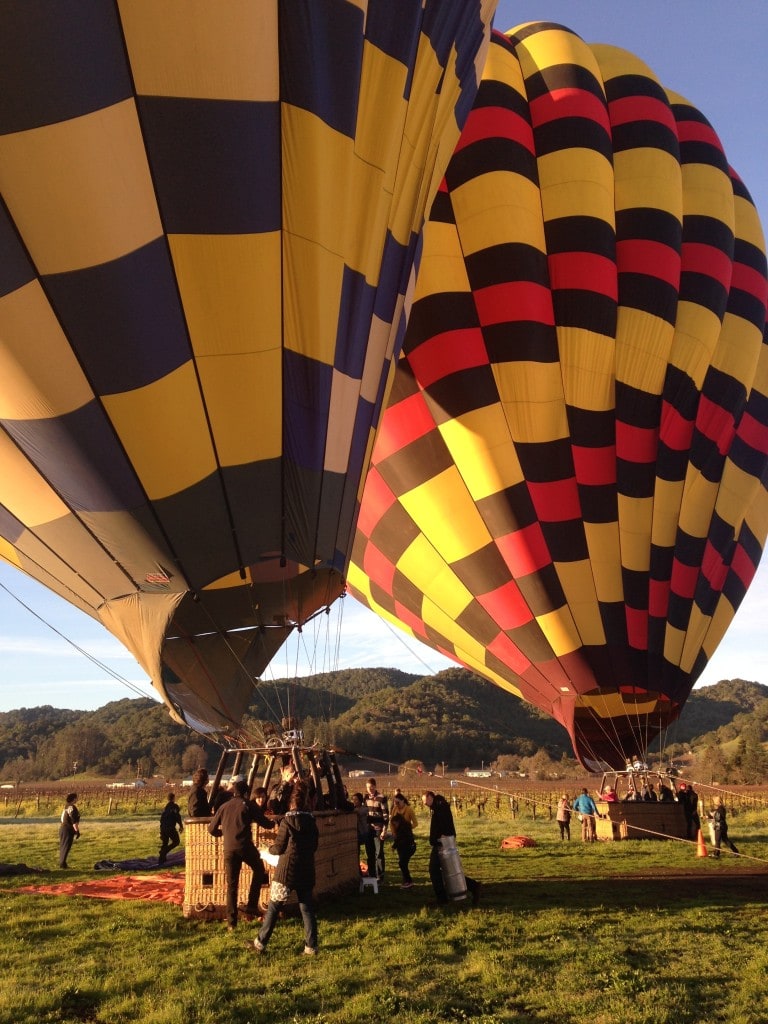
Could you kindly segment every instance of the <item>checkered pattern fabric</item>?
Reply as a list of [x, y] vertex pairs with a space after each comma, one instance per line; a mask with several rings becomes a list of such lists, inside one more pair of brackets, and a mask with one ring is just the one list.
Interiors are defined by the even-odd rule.
[[422, 224], [476, 92], [496, 0], [232, 0], [223, 5], [205, 0], [9, 0], [0, 7], [0, 194], [0, 555], [102, 621], [126, 642], [170, 705], [191, 724], [232, 725], [248, 705], [254, 680], [290, 629], [341, 593], [359, 500], [392, 361], [402, 341], [407, 290]]
[[624, 50], [587, 44], [564, 28], [539, 22], [493, 38], [481, 88], [429, 218], [406, 343], [367, 478], [349, 578], [353, 595], [430, 646], [550, 713], [567, 728], [583, 763], [622, 766], [675, 717], [730, 622], [755, 572], [768, 530], [768, 354], [764, 341], [767, 286], [765, 248], [755, 209], [707, 120], [685, 100], [666, 91], [646, 66]]

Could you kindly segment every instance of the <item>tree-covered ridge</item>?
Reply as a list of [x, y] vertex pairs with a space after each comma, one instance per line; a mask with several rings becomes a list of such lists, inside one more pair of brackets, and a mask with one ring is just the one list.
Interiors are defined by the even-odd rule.
[[[393, 669], [379, 668], [324, 673], [298, 680], [282, 679], [257, 686], [245, 723], [255, 742], [265, 721], [278, 726], [282, 717], [299, 717], [306, 740], [347, 750], [347, 767], [358, 765], [357, 756], [399, 764], [414, 759], [431, 768], [440, 763], [455, 771], [503, 760], [506, 767], [532, 769], [523, 761], [534, 759], [540, 770], [571, 756], [570, 741], [561, 726], [533, 707], [463, 669], [456, 668], [423, 678]], [[76, 771], [119, 777], [158, 774], [174, 779], [190, 773], [198, 763], [216, 764], [219, 749], [172, 720], [164, 706], [148, 698], [125, 698], [88, 713], [43, 706], [0, 713], [0, 777], [10, 781], [64, 778]], [[667, 756], [687, 755], [694, 746], [708, 774], [725, 782], [730, 775], [744, 779], [764, 771], [764, 745], [768, 739], [768, 686], [732, 679], [693, 692], [681, 715], [664, 740]]]

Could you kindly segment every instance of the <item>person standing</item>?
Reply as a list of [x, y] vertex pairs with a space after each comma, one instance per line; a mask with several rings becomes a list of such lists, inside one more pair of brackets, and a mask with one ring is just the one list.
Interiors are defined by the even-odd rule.
[[158, 858], [158, 864], [165, 864], [168, 853], [180, 844], [179, 832], [183, 831], [183, 825], [179, 807], [176, 802], [174, 793], [169, 793], [167, 803], [160, 816], [160, 831], [161, 845]]
[[376, 779], [370, 777], [366, 783], [366, 795], [364, 800], [367, 811], [368, 821], [368, 834], [366, 840], [366, 849], [368, 872], [368, 877], [382, 879], [385, 871], [385, 858], [384, 843], [389, 823], [389, 814], [388, 801], [385, 795], [378, 792]]
[[316, 955], [318, 946], [317, 925], [313, 899], [313, 890], [315, 882], [315, 855], [319, 840], [319, 833], [314, 817], [308, 808], [308, 788], [305, 780], [294, 783], [291, 792], [289, 809], [281, 821], [275, 841], [269, 848], [269, 853], [279, 857], [271, 882], [269, 904], [253, 946], [256, 953], [261, 954], [265, 951], [279, 915], [292, 890], [296, 892], [304, 927], [304, 955]]
[[570, 842], [570, 821], [571, 815], [570, 802], [567, 794], [563, 793], [559, 801], [558, 801], [556, 818], [559, 828], [561, 841], [566, 839]]
[[686, 822], [687, 838], [692, 840], [696, 838], [701, 825], [698, 809], [698, 795], [693, 787], [685, 782], [680, 782], [677, 792], [677, 800], [682, 803]]
[[393, 798], [394, 804], [389, 823], [393, 838], [392, 845], [398, 856], [398, 864], [402, 877], [401, 888], [408, 889], [413, 888], [413, 882], [409, 869], [409, 863], [416, 850], [416, 844], [414, 836], [414, 830], [417, 825], [417, 820], [415, 814], [403, 794], [398, 791]]
[[[456, 832], [451, 808], [444, 796], [427, 789], [422, 796], [422, 802], [431, 812], [429, 840], [431, 848], [429, 864], [429, 874], [438, 903], [443, 904], [448, 902], [448, 896], [441, 868], [439, 854], [441, 838], [451, 836], [456, 837]], [[473, 906], [478, 906], [481, 890], [481, 883], [465, 875], [466, 889], [471, 892]]]
[[596, 804], [589, 794], [587, 789], [583, 788], [581, 794], [573, 801], [573, 810], [577, 812], [580, 818], [582, 825], [582, 842], [592, 842], [596, 841], [596, 818], [598, 813]]
[[209, 776], [206, 768], [199, 768], [194, 772], [192, 777], [193, 787], [188, 799], [188, 814], [189, 818], [210, 817], [211, 810], [206, 787], [209, 781]]
[[714, 810], [710, 816], [712, 820], [714, 832], [714, 847], [713, 856], [718, 859], [720, 855], [721, 843], [728, 847], [733, 853], [738, 853], [738, 849], [728, 836], [727, 813], [725, 805], [721, 796], [716, 796], [714, 803]]
[[254, 802], [247, 799], [247, 781], [238, 779], [233, 785], [231, 799], [222, 804], [208, 825], [208, 830], [213, 836], [223, 836], [223, 853], [226, 887], [227, 929], [232, 932], [236, 927], [238, 919], [238, 892], [241, 867], [245, 863], [252, 869], [252, 877], [245, 912], [255, 916], [258, 912], [259, 892], [267, 877], [261, 858], [252, 838], [252, 824], [256, 823], [266, 830], [272, 830], [275, 824]]
[[80, 834], [79, 824], [80, 820], [80, 814], [76, 804], [78, 798], [76, 793], [68, 793], [65, 798], [65, 805], [60, 818], [59, 841], [59, 868], [68, 869], [67, 859], [74, 841], [79, 838]]

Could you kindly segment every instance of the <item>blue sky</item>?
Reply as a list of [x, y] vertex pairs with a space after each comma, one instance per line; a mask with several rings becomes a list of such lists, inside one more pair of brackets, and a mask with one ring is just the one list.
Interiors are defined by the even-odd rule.
[[[768, 61], [764, 52], [768, 31], [768, 4], [763, 0], [673, 0], [646, 0], [643, 5], [624, 0], [502, 0], [497, 11], [495, 26], [503, 31], [529, 20], [549, 20], [568, 26], [589, 42], [609, 43], [627, 48], [645, 60], [665, 86], [681, 94], [701, 109], [721, 138], [729, 160], [748, 186], [765, 226], [768, 222], [768, 133], [764, 112], [768, 91]], [[99, 624], [0, 562], [0, 711], [46, 704], [77, 709], [95, 709], [109, 701], [137, 695], [136, 689], [154, 697], [149, 681], [129, 654]], [[453, 664], [389, 626], [348, 597], [306, 629], [297, 642], [290, 641], [270, 666], [273, 678], [346, 667], [392, 666], [416, 673], [436, 672]], [[768, 684], [766, 624], [768, 620], [768, 562], [766, 558], [723, 643], [711, 660], [698, 685], [709, 685], [723, 678], [739, 677]]]

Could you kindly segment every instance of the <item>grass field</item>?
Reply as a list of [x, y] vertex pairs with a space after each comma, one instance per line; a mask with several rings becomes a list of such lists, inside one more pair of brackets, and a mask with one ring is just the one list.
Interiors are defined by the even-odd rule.
[[[300, 920], [281, 920], [265, 957], [257, 958], [244, 945], [255, 929], [245, 923], [231, 936], [221, 923], [184, 919], [180, 907], [162, 903], [19, 894], [18, 885], [92, 878], [97, 860], [148, 856], [157, 852], [157, 819], [83, 819], [83, 839], [73, 848], [67, 873], [56, 869], [57, 821], [0, 819], [0, 863], [53, 868], [48, 874], [0, 877], [4, 938], [0, 948], [0, 1024], [74, 1024], [80, 1022], [155, 1024], [365, 1024], [386, 1019], [403, 1024], [433, 1024], [465, 1021], [564, 1024], [764, 1024], [768, 1019], [768, 830], [764, 817], [747, 812], [731, 820], [731, 833], [744, 857], [697, 858], [695, 846], [677, 842], [560, 843], [554, 822], [511, 817], [502, 811], [479, 817], [473, 811], [455, 818], [465, 870], [483, 882], [482, 904], [474, 910], [467, 901], [436, 908], [426, 872], [428, 850], [423, 819], [413, 869], [415, 889], [401, 891], [395, 860], [390, 855], [386, 881], [379, 895], [356, 893], [319, 905], [320, 956], [304, 959]], [[502, 838], [521, 833], [536, 839], [535, 849], [501, 850]]]

